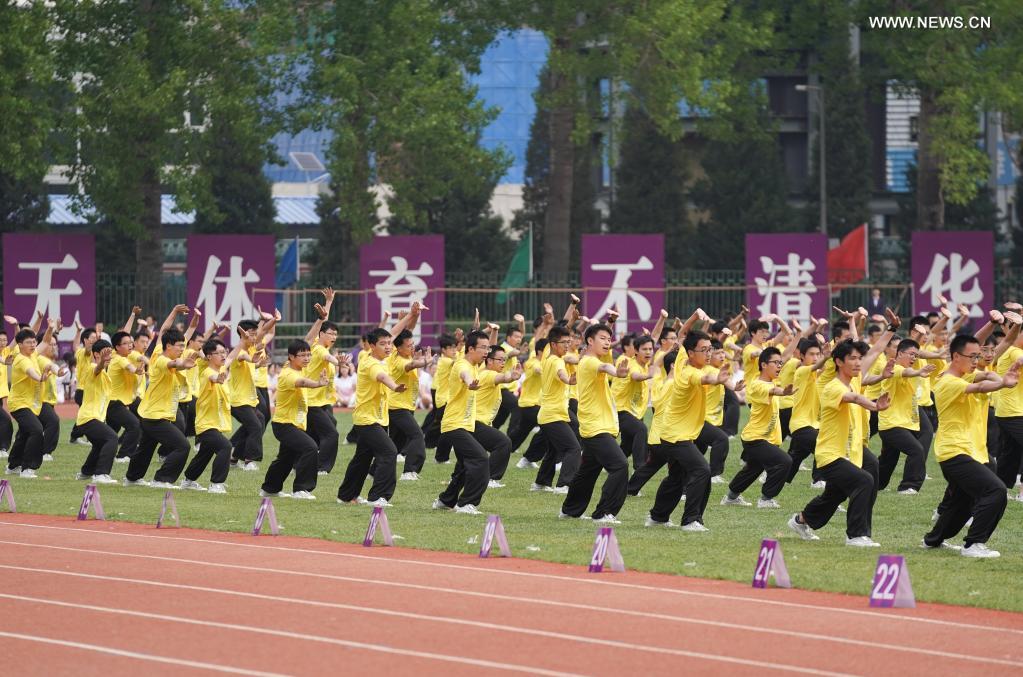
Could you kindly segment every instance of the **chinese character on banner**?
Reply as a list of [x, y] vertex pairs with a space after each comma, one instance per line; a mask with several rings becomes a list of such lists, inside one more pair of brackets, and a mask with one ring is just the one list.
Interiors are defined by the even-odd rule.
[[60, 318], [65, 326], [58, 336], [59, 341], [72, 341], [75, 332], [74, 323], [90, 326], [95, 322], [95, 294], [96, 282], [94, 237], [88, 234], [69, 235], [25, 234], [3, 234], [4, 290], [4, 312], [30, 324], [38, 312], [49, 318]]
[[811, 317], [828, 317], [828, 294], [826, 261], [827, 241], [823, 235], [798, 234], [747, 234], [746, 239], [746, 262], [747, 304], [755, 317], [776, 314], [784, 319], [796, 319], [805, 325]]
[[653, 328], [664, 302], [664, 235], [582, 235], [582, 261], [583, 311], [592, 318], [602, 318], [611, 308], [618, 308], [619, 314], [615, 329], [616, 335]]
[[915, 313], [926, 313], [941, 306], [940, 297], [945, 296], [953, 306], [963, 304], [969, 308], [971, 318], [984, 317], [986, 307], [994, 307], [994, 246], [993, 233], [989, 231], [918, 232], [912, 234], [912, 275], [915, 291], [914, 297]]
[[409, 310], [417, 299], [429, 308], [413, 330], [414, 340], [418, 345], [424, 336], [432, 339], [441, 332], [444, 315], [444, 238], [439, 235], [421, 236], [376, 236], [372, 242], [361, 247], [360, 254], [361, 284], [365, 294], [363, 302], [363, 322], [376, 325], [384, 312], [390, 312], [392, 324], [401, 313]]
[[274, 237], [270, 235], [193, 235], [188, 237], [188, 297], [203, 314], [201, 328], [205, 330], [215, 322], [229, 324], [233, 334], [238, 322], [244, 320], [259, 320], [257, 305], [267, 312], [272, 312], [274, 303], [273, 289], [275, 277], [274, 254]]

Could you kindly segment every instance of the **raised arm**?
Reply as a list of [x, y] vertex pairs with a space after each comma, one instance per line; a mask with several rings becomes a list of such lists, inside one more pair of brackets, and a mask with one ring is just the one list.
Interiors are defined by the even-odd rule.
[[134, 327], [135, 321], [141, 312], [141, 308], [136, 305], [132, 307], [130, 315], [126, 322], [120, 330], [127, 333], [131, 333]]
[[414, 325], [421, 311], [421, 303], [417, 300], [413, 302], [409, 312], [402, 318], [389, 330], [391, 335], [392, 339], [396, 337], [403, 331]]
[[890, 308], [886, 308], [885, 313], [888, 319], [889, 323], [888, 327], [880, 336], [864, 357], [861, 366], [861, 373], [867, 373], [879, 355], [883, 352], [894, 335], [896, 330], [901, 326], [901, 319]]
[[202, 315], [200, 310], [197, 307], [193, 309], [193, 313], [188, 326], [184, 335], [186, 346], [190, 342], [197, 328]]
[[669, 314], [667, 310], [662, 308], [652, 331], [652, 335], [655, 341], [659, 341]]

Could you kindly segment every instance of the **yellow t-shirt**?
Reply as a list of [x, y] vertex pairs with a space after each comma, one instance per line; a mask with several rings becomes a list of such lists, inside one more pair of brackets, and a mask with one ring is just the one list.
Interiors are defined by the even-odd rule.
[[[663, 358], [654, 374], [653, 383], [650, 384], [653, 389], [657, 389], [665, 381], [667, 372], [663, 365]], [[667, 351], [656, 349], [652, 359], [656, 362], [659, 357], [665, 355]], [[623, 354], [622, 358], [628, 359]]]
[[411, 411], [415, 411], [415, 404], [419, 388], [418, 370], [414, 368], [406, 372], [406, 367], [413, 358], [405, 358], [398, 354], [397, 350], [393, 350], [391, 354], [387, 359], [386, 364], [390, 377], [398, 384], [406, 384], [405, 392], [388, 391], [388, 409], [399, 409]]
[[660, 386], [654, 390], [653, 397], [654, 412], [649, 430], [647, 439], [648, 445], [653, 445], [660, 444], [661, 440], [660, 431], [663, 426], [663, 422], [667, 408], [667, 402], [671, 395], [673, 390], [673, 381], [666, 380]]
[[[880, 381], [864, 387], [864, 395], [870, 399], [876, 401], [884, 391], [886, 386], [886, 381]], [[882, 352], [871, 366], [867, 373], [872, 376], [880, 376], [887, 364], [888, 360], [885, 354]]]
[[[577, 383], [568, 385], [568, 395], [570, 400], [578, 400], [578, 387]], [[576, 373], [577, 365], [567, 362], [565, 364], [566, 373], [570, 377]], [[577, 358], [579, 357], [578, 352], [574, 350], [570, 350], [566, 355], [573, 355]]]
[[[281, 371], [279, 375], [275, 401], [275, 410], [272, 418], [272, 422], [292, 425], [302, 430], [306, 429], [308, 407], [305, 390], [296, 385], [297, 380], [304, 377], [302, 372], [292, 368], [289, 363]], [[363, 363], [373, 359], [367, 353], [360, 358], [360, 372]], [[374, 360], [377, 369], [382, 369], [378, 361]], [[363, 381], [361, 372], [359, 381]], [[386, 417], [386, 409], [383, 413]], [[361, 425], [357, 421], [355, 425]]]
[[84, 372], [84, 388], [83, 403], [78, 412], [76, 419], [76, 425], [82, 425], [93, 420], [105, 422], [111, 391], [111, 381], [106, 369], [95, 374], [95, 365]]
[[253, 362], [235, 359], [231, 364], [229, 370], [230, 394], [230, 403], [232, 407], [239, 407], [246, 406], [257, 407], [259, 403], [255, 382], [255, 368]]
[[795, 370], [793, 381], [794, 390], [792, 415], [789, 426], [793, 432], [806, 427], [819, 429], [820, 421], [820, 399], [818, 389], [818, 372], [814, 370], [813, 365], [802, 365]]
[[[312, 380], [319, 381], [321, 372], [327, 371], [328, 384], [321, 388], [309, 389], [306, 393], [307, 404], [311, 407], [332, 406], [336, 400], [336, 393], [333, 385], [336, 372], [336, 366], [329, 361], [329, 349], [317, 342], [311, 347], [311, 359], [304, 373], [305, 377]], [[398, 354], [394, 351], [392, 355]]]
[[817, 384], [819, 393], [823, 393], [823, 390], [837, 375], [835, 362], [833, 358], [829, 356], [818, 375]]
[[859, 412], [860, 406], [841, 400], [846, 392], [859, 392], [859, 378], [857, 377], [847, 386], [836, 377], [820, 390], [820, 400], [821, 412], [820, 429], [815, 450], [815, 458], [818, 469], [840, 459], [846, 459], [858, 467], [862, 467], [863, 445], [863, 418]]
[[[146, 386], [146, 374], [144, 370], [142, 373], [136, 374], [134, 376], [136, 380], [136, 385], [134, 393], [134, 398], [141, 398], [144, 393]], [[143, 363], [143, 354], [134, 350], [129, 354], [128, 358], [132, 366], [137, 369], [139, 364]]]
[[476, 391], [469, 389], [462, 377], [467, 377], [470, 381], [477, 380], [481, 365], [473, 365], [461, 356], [452, 366], [450, 370], [448, 388], [449, 398], [441, 423], [441, 432], [444, 433], [459, 429], [474, 431], [476, 418]]
[[111, 398], [128, 406], [134, 401], [138, 381], [134, 372], [134, 367], [129, 356], [124, 356], [114, 353], [107, 370], [111, 381]]
[[0, 401], [9, 395], [8, 377], [8, 368], [5, 362], [7, 358], [15, 349], [13, 345], [9, 345], [0, 350]]
[[[794, 383], [794, 377], [796, 369], [801, 365], [800, 361], [794, 357], [790, 357], [781, 370], [777, 382], [778, 387], [784, 388]], [[778, 397], [778, 404], [780, 409], [788, 409], [794, 407], [794, 395]]]
[[385, 427], [389, 424], [388, 411], [388, 388], [378, 380], [379, 376], [388, 373], [384, 363], [365, 351], [360, 356], [357, 370], [356, 393], [356, 406], [353, 413], [353, 425], [368, 425], [377, 424]]
[[[510, 373], [519, 363], [518, 357], [513, 357], [509, 356], [510, 352], [513, 351], [518, 350], [505, 341], [501, 346], [504, 350], [506, 354], [506, 361], [502, 373]], [[499, 385], [500, 388], [506, 390], [513, 390], [517, 387], [517, 383], [515, 381], [511, 381]], [[523, 346], [520, 342], [520, 348]]]
[[524, 374], [524, 378], [518, 401], [518, 407], [526, 408], [539, 405], [542, 377], [542, 369], [540, 359], [534, 355], [526, 361], [523, 368]]
[[672, 392], [665, 404], [666, 409], [660, 436], [663, 442], [695, 441], [702, 430], [706, 416], [706, 398], [702, 381], [703, 372], [687, 363], [683, 368], [676, 369], [671, 386]]
[[53, 406], [57, 404], [57, 397], [56, 393], [57, 381], [57, 376], [53, 371], [48, 369], [52, 362], [49, 358], [37, 354], [35, 355], [38, 367], [37, 370], [41, 375], [45, 375], [46, 379], [42, 384], [41, 402], [49, 404]]
[[91, 356], [91, 350], [87, 349], [82, 345], [75, 352], [76, 368], [75, 372], [77, 387], [78, 390], [84, 390], [83, 385], [85, 371], [91, 368], [92, 363]]
[[453, 359], [443, 355], [442, 354], [438, 361], [434, 377], [433, 386], [436, 393], [435, 402], [435, 407], [445, 406], [449, 396], [449, 378], [451, 369], [454, 363]]
[[[977, 408], [977, 415], [973, 421], [974, 444], [973, 444], [971, 456], [980, 463], [987, 464], [990, 460], [987, 443], [988, 421], [988, 415], [992, 400], [991, 396], [1002, 391], [994, 391], [987, 393], [980, 392], [970, 395], [976, 400]], [[983, 371], [989, 371], [985, 367]], [[977, 371], [982, 371], [979, 367]]]
[[[706, 416], [705, 422], [720, 427], [723, 423], [723, 412], [725, 392], [725, 387], [722, 383], [715, 385], [704, 385]], [[720, 370], [712, 365], [707, 365], [702, 370], [702, 374], [717, 377]]]
[[890, 378], [883, 381], [884, 387], [883, 391], [889, 394], [891, 401], [889, 408], [880, 412], [878, 416], [878, 430], [883, 431], [895, 428], [901, 428], [918, 432], [920, 424], [918, 394], [920, 387], [921, 377], [908, 377], [904, 375], [905, 367], [896, 365]]
[[38, 416], [41, 409], [42, 397], [42, 383], [36, 381], [29, 377], [27, 370], [31, 369], [38, 372], [38, 365], [34, 356], [25, 356], [20, 351], [15, 355], [13, 363], [10, 365], [11, 383], [8, 401], [8, 409], [12, 413], [21, 409], [28, 409]]
[[976, 444], [976, 428], [980, 420], [980, 404], [976, 397], [966, 393], [966, 389], [973, 380], [973, 373], [962, 378], [945, 373], [937, 381], [933, 390], [940, 424], [934, 438], [935, 457], [940, 463], [961, 454], [973, 457], [973, 451]]
[[[998, 396], [995, 400], [996, 416], [1003, 417], [1012, 417], [1023, 416], [1023, 383], [1019, 383], [1011, 389], [1003, 389], [997, 392]], [[1004, 375], [1016, 360], [1023, 356], [1023, 349], [1011, 345], [995, 363], [995, 370], [1000, 376]]]
[[[179, 404], [191, 401], [195, 396], [194, 391], [198, 384], [197, 378], [198, 374], [197, 366], [190, 369], [181, 371], [176, 376], [176, 384]], [[182, 354], [182, 358], [191, 358], [197, 361], [202, 356], [200, 351], [185, 349]], [[193, 388], [193, 379], [196, 385]]]
[[749, 419], [741, 434], [741, 439], [748, 442], [763, 440], [775, 445], [781, 445], [781, 428], [779, 420], [779, 398], [771, 395], [771, 391], [775, 387], [774, 383], [758, 378], [746, 384], [746, 401], [752, 405]]
[[[212, 367], [206, 366], [199, 375], [199, 387], [197, 395], [195, 427], [197, 436], [209, 430], [217, 430], [223, 433], [230, 433], [232, 428], [229, 397], [222, 384], [210, 382], [210, 378], [216, 378], [220, 372]], [[200, 371], [196, 368], [190, 371]]]
[[175, 421], [178, 407], [176, 370], [167, 368], [171, 359], [162, 354], [153, 358], [150, 363], [150, 377], [149, 384], [142, 398], [138, 411], [139, 417], [154, 420], [164, 420]]
[[488, 369], [481, 369], [478, 374], [479, 388], [476, 392], [476, 421], [486, 425], [491, 425], [499, 410], [501, 403], [502, 384], [497, 384], [495, 380], [499, 372]]
[[641, 365], [637, 359], [629, 359], [629, 375], [624, 378], [614, 378], [611, 386], [616, 408], [620, 412], [626, 412], [640, 420], [644, 418], [650, 398], [652, 378], [640, 381], [633, 380], [632, 376], [646, 376], [649, 372], [649, 368]]
[[[940, 376], [947, 368], [947, 363], [942, 359], [939, 358], [935, 359], [927, 359], [927, 364], [933, 365], [935, 368], [927, 378], [929, 382], [928, 392], [932, 391], [935, 384]], [[942, 350], [944, 346], [940, 347], [933, 344], [924, 347], [924, 350], [938, 352]], [[931, 403], [933, 403], [933, 397]]]
[[540, 408], [537, 420], [540, 424], [556, 422], [569, 422], [568, 412], [569, 386], [559, 379], [558, 370], [568, 372], [563, 358], [551, 355], [543, 360], [541, 383]]
[[605, 362], [591, 355], [584, 355], [577, 366], [576, 372], [579, 395], [579, 435], [583, 438], [591, 438], [605, 433], [617, 437], [619, 430], [619, 425], [616, 407], [606, 375], [599, 370]]
[[759, 364], [759, 353], [768, 347], [768, 343], [761, 346], [757, 346], [751, 343], [744, 345], [742, 352], [742, 367], [744, 374], [744, 380], [748, 383], [758, 378], [760, 373]]

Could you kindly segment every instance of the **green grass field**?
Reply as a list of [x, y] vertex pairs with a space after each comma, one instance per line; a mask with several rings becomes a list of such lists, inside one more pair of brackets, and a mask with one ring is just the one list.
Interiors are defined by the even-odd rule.
[[[932, 456], [928, 473], [933, 477], [918, 496], [901, 496], [891, 491], [881, 492], [874, 511], [874, 537], [883, 548], [864, 550], [844, 546], [844, 514], [819, 531], [820, 542], [802, 542], [786, 526], [787, 518], [814, 496], [808, 472], [803, 472], [778, 496], [782, 511], [718, 506], [727, 485], [714, 485], [705, 518], [710, 533], [692, 534], [675, 529], [645, 528], [643, 523], [662, 473], [646, 486], [643, 497], [627, 499], [616, 530], [627, 568], [750, 583], [761, 538], [779, 538], [794, 586], [805, 589], [835, 591], [864, 596], [866, 602], [878, 553], [905, 554], [917, 600], [1023, 611], [1023, 596], [1019, 592], [1019, 575], [1023, 568], [1023, 503], [1012, 501], [989, 546], [1003, 552], [997, 560], [970, 560], [950, 551], [923, 551], [919, 546], [946, 485]], [[563, 496], [528, 492], [535, 470], [508, 469], [505, 488], [487, 491], [480, 510], [501, 515], [514, 556], [585, 566], [589, 561], [595, 530], [590, 521], [556, 519]], [[431, 451], [420, 482], [399, 482], [388, 516], [399, 546], [476, 553], [485, 518], [430, 510], [431, 502], [446, 483], [452, 466], [434, 464]], [[275, 500], [276, 511], [286, 534], [355, 543], [363, 539], [370, 511], [368, 507], [336, 504], [334, 496], [354, 447], [343, 444], [333, 473], [318, 478], [317, 501]], [[227, 495], [175, 492], [183, 526], [237, 532], [251, 530], [259, 500], [256, 495], [267, 463], [276, 456], [277, 443], [268, 429], [265, 439], [265, 459], [260, 472], [230, 471]], [[66, 443], [70, 422], [66, 421], [54, 461], [45, 463], [37, 480], [11, 479], [20, 512], [75, 516], [82, 497], [84, 483], [73, 479], [88, 449]], [[155, 524], [164, 492], [150, 488], [111, 486], [100, 486], [103, 504], [109, 519]], [[740, 444], [736, 438], [732, 446], [725, 475], [730, 478], [739, 465]], [[350, 414], [338, 414], [342, 438], [350, 427]], [[114, 464], [114, 477], [122, 479], [126, 466]], [[755, 484], [745, 496], [755, 501], [760, 484]], [[208, 470], [200, 482], [208, 484]]]

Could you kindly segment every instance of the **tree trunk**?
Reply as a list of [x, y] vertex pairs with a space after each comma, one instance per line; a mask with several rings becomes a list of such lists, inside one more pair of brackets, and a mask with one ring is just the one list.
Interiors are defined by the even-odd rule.
[[[546, 273], [567, 273], [570, 261], [571, 244], [570, 231], [575, 149], [572, 138], [575, 109], [571, 102], [575, 99], [571, 94], [574, 84], [568, 76], [551, 69], [551, 97], [555, 102], [550, 113], [549, 180], [549, 200], [545, 216], [542, 269]], [[565, 49], [565, 44], [554, 48]]]
[[159, 315], [169, 310], [162, 288], [163, 276], [162, 228], [161, 217], [161, 190], [158, 171], [154, 168], [150, 168], [144, 174], [139, 185], [143, 198], [144, 210], [136, 243], [136, 302], [148, 313]]
[[945, 230], [945, 208], [940, 173], [940, 159], [935, 154], [933, 148], [934, 139], [931, 124], [940, 111], [937, 101], [937, 92], [927, 88], [920, 90], [920, 108], [918, 120], [917, 187], [916, 197], [917, 211], [917, 228], [921, 230]]

